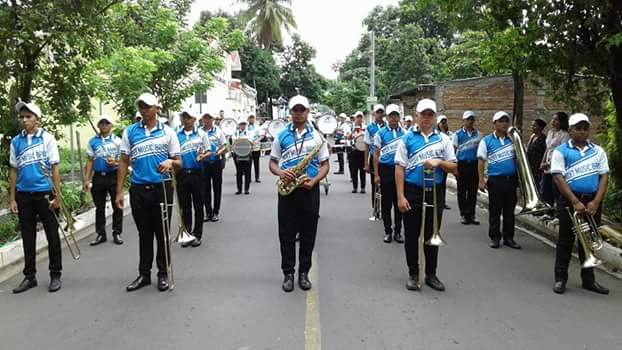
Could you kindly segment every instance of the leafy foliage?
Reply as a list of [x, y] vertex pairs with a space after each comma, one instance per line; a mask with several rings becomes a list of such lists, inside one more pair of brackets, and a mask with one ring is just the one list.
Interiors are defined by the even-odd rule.
[[323, 89], [325, 85], [324, 79], [320, 74], [316, 72], [315, 67], [311, 64], [311, 60], [315, 57], [315, 49], [305, 42], [296, 33], [292, 38], [292, 44], [286, 47], [282, 55], [282, 74], [280, 84], [282, 94], [287, 98], [301, 94], [312, 100], [318, 100], [321, 98]]
[[289, 31], [297, 27], [291, 8], [287, 6], [291, 4], [291, 0], [242, 0], [249, 5], [248, 9], [244, 12], [242, 18], [248, 21], [248, 28], [250, 29], [251, 35], [261, 47], [268, 49], [275, 47], [280, 47], [282, 44], [282, 29]]

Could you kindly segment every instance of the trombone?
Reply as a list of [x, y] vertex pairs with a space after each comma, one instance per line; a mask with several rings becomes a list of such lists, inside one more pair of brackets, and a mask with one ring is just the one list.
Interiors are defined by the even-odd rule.
[[174, 240], [174, 242], [183, 244], [192, 242], [196, 239], [193, 235], [187, 232], [183, 217], [182, 207], [181, 209], [179, 194], [177, 190], [177, 184], [176, 177], [174, 169], [171, 173], [172, 173], [172, 184], [174, 191], [176, 195], [177, 205], [176, 205], [178, 212], [179, 220], [178, 231], [177, 235]]
[[[75, 227], [75, 220], [71, 212], [67, 206], [60, 190], [54, 183], [52, 179], [51, 170], [44, 161], [40, 161], [39, 166], [44, 176], [47, 180], [52, 190], [54, 196], [58, 198], [59, 202], [59, 210], [65, 219], [65, 226], [61, 225], [60, 217], [55, 209], [50, 209], [57, 223], [64, 240], [72, 257], [76, 261], [80, 259], [81, 253], [77, 240], [74, 235]], [[46, 194], [46, 199], [50, 202], [50, 197]]]
[[173, 290], [175, 286], [174, 283], [173, 268], [171, 258], [170, 250], [171, 246], [170, 229], [170, 221], [169, 208], [174, 205], [168, 203], [166, 184], [166, 180], [163, 178], [162, 183], [163, 197], [163, 202], [160, 203], [161, 223], [164, 237], [165, 249], [165, 262], [167, 274], [167, 282], [169, 286], [169, 291]]
[[[423, 181], [422, 206], [421, 225], [418, 246], [418, 263], [419, 267], [417, 284], [420, 290], [423, 284], [424, 264], [424, 245], [439, 247], [447, 244], [440, 234], [438, 218], [438, 206], [436, 186], [436, 173], [435, 169], [427, 169], [423, 168], [422, 171]], [[433, 216], [432, 223], [432, 236], [428, 240], [424, 242], [427, 213], [431, 207]], [[432, 193], [432, 203], [428, 203], [426, 200], [427, 187], [425, 185], [427, 180], [432, 180], [432, 185], [431, 189]], [[431, 179], [425, 175], [432, 173]]]
[[376, 186], [376, 189], [374, 193], [373, 202], [372, 209], [373, 207], [373, 212], [372, 216], [367, 220], [371, 221], [380, 221], [381, 219], [381, 205], [382, 195], [380, 190], [380, 186]]

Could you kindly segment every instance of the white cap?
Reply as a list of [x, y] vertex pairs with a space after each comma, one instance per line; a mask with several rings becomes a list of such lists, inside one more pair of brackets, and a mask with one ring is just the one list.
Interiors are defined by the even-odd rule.
[[475, 117], [476, 116], [474, 112], [469, 110], [468, 110], [464, 112], [462, 117], [463, 119], [467, 119], [471, 117]]
[[427, 110], [432, 110], [435, 114], [437, 110], [436, 107], [436, 103], [434, 100], [428, 99], [423, 99], [418, 102], [418, 103], [416, 107], [416, 112], [421, 113]]
[[191, 108], [187, 108], [183, 110], [182, 111], [179, 115], [181, 117], [185, 117], [183, 116], [187, 115], [191, 117], [196, 119], [196, 115], [192, 109]]
[[364, 115], [361, 111], [357, 111], [356, 113], [355, 111], [354, 117], [360, 116], [363, 117]]
[[301, 105], [307, 109], [309, 109], [310, 105], [308, 99], [305, 97], [301, 95], [296, 95], [290, 99], [288, 106], [289, 106], [289, 110], [292, 110], [295, 106], [300, 105]]
[[143, 93], [136, 99], [135, 103], [137, 104], [141, 101], [148, 105], [149, 106], [154, 106], [161, 107], [156, 96], [150, 93]]
[[163, 117], [159, 117], [158, 120], [161, 123], [165, 124], [169, 122], [169, 120], [168, 119]]
[[407, 121], [411, 121], [411, 122], [413, 121], [413, 117], [410, 115], [406, 115], [408, 116], [405, 116], [404, 120]]
[[495, 113], [492, 120], [493, 123], [500, 119], [504, 117], [507, 117], [509, 120], [510, 116], [506, 112], [502, 111], [499, 111]]
[[111, 118], [106, 115], [101, 115], [98, 119], [96, 125], [99, 125], [102, 121], [106, 121], [111, 124], [113, 123]]
[[444, 115], [439, 115], [437, 118], [437, 124], [440, 124], [443, 120], [447, 120], [447, 117]]
[[386, 114], [389, 115], [392, 113], [397, 113], [398, 115], [398, 117], [401, 113], [400, 107], [395, 104], [392, 104], [388, 105], [386, 110]]
[[577, 113], [570, 116], [568, 123], [571, 127], [581, 122], [586, 122], [591, 125], [591, 123], [589, 120], [588, 116], [582, 113]]
[[352, 120], [349, 118], [351, 117], [346, 116], [345, 115], [345, 120], [348, 121]]
[[347, 115], [344, 113], [340, 113], [339, 116], [341, 118], [345, 118], [343, 119], [347, 118]]
[[37, 116], [37, 118], [41, 118], [42, 114], [40, 108], [35, 104], [31, 102], [29, 103], [21, 102], [21, 101], [16, 104], [15, 109], [19, 114], [20, 112], [24, 107]]
[[376, 112], [380, 110], [385, 110], [385, 106], [381, 104], [376, 104], [374, 107], [374, 112]]

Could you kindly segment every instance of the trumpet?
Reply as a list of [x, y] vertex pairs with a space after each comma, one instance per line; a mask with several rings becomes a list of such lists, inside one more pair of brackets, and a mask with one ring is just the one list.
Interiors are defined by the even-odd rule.
[[[43, 174], [46, 178], [52, 190], [53, 194], [59, 201], [59, 211], [65, 219], [65, 225], [63, 226], [56, 210], [50, 209], [58, 225], [61, 234], [73, 259], [77, 261], [80, 259], [81, 253], [77, 240], [74, 235], [75, 227], [75, 219], [66, 204], [59, 188], [54, 183], [52, 179], [51, 170], [44, 161], [40, 161], [39, 166]], [[46, 199], [50, 202], [50, 197], [46, 195]]]
[[[421, 224], [418, 247], [419, 250], [418, 259], [419, 270], [417, 283], [420, 290], [423, 284], [424, 264], [424, 256], [423, 245], [435, 246], [438, 247], [446, 245], [445, 241], [440, 234], [438, 218], [438, 206], [436, 186], [436, 173], [435, 169], [427, 169], [423, 168], [423, 183], [424, 185], [422, 197], [422, 209]], [[432, 222], [432, 236], [428, 240], [424, 242], [427, 212], [431, 208], [432, 210], [433, 219]], [[426, 179], [432, 180], [432, 185], [431, 189], [432, 193], [432, 203], [427, 203], [425, 194], [427, 190], [425, 185]], [[432, 173], [432, 177], [426, 177], [426, 174], [429, 174]]]
[[588, 214], [580, 214], [572, 211], [568, 206], [567, 211], [570, 216], [573, 227], [573, 232], [577, 235], [578, 241], [585, 254], [585, 259], [581, 268], [592, 268], [600, 265], [604, 262], [609, 264], [618, 271], [622, 270], [622, 234], [611, 227], [607, 225], [599, 226], [593, 216]]
[[381, 205], [382, 195], [380, 190], [380, 186], [377, 186], [375, 191], [374, 193], [372, 209], [373, 207], [373, 213], [371, 217], [370, 216], [369, 221], [380, 221], [381, 219]]

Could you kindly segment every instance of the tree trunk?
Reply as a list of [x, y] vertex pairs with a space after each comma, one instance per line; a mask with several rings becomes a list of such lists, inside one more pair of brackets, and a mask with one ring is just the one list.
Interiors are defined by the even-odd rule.
[[18, 90], [18, 97], [23, 101], [27, 102], [31, 102], [32, 94], [32, 86], [34, 78], [36, 67], [36, 59], [26, 55], [24, 58], [24, 67], [22, 71], [18, 73], [19, 77], [17, 80], [19, 85]]
[[272, 103], [272, 98], [268, 96], [267, 99], [267, 113], [270, 121], [271, 120], [275, 118], [273, 118]]
[[513, 106], [513, 126], [517, 127], [522, 133], [523, 127], [523, 121], [524, 87], [524, 79], [520, 72], [514, 71], [512, 73], [514, 89], [513, 90], [513, 99], [514, 97]]

